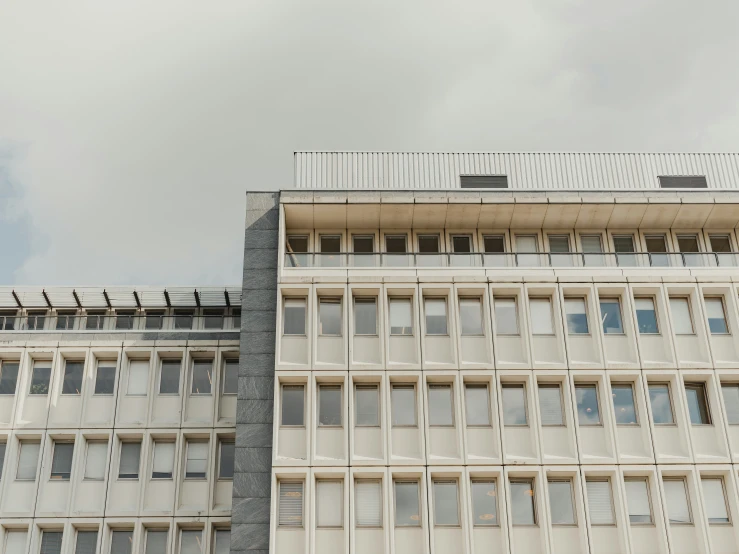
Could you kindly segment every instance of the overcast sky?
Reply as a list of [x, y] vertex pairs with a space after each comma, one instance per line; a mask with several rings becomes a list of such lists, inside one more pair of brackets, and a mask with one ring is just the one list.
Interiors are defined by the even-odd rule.
[[739, 149], [739, 7], [737, 1], [651, 0], [616, 2], [538, 0], [417, 2], [287, 1], [89, 1], [44, 2], [5, 0], [0, 3], [0, 284], [77, 285], [148, 284], [241, 284], [245, 190], [291, 187], [293, 150], [552, 151], [735, 151]]

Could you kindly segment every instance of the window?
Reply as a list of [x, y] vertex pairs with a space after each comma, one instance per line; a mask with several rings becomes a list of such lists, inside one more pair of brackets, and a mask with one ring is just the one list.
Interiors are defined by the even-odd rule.
[[374, 235], [353, 235], [352, 239], [353, 241], [353, 252], [356, 253], [366, 254], [370, 254], [374, 252]]
[[208, 462], [208, 457], [209, 443], [206, 441], [201, 441], [187, 440], [187, 449], [185, 469], [185, 479], [206, 479]]
[[161, 363], [159, 394], [166, 394], [179, 395], [179, 386], [181, 367], [181, 359], [163, 359]]
[[211, 308], [209, 309], [203, 309], [203, 329], [224, 329], [224, 309], [220, 308]]
[[39, 554], [60, 554], [62, 545], [63, 533], [62, 531], [51, 531], [43, 530], [42, 533], [41, 544]]
[[[232, 328], [237, 329], [241, 329], [241, 308], [232, 308], [231, 312], [232, 316]], [[230, 530], [229, 533], [230, 536]]]
[[678, 176], [659, 176], [658, 178], [661, 188], [707, 188], [707, 181], [705, 176], [685, 176], [682, 175]]
[[566, 319], [569, 334], [588, 334], [589, 330], [586, 303], [586, 298], [565, 298], [564, 302], [565, 306]]
[[460, 298], [459, 303], [461, 330], [462, 336], [483, 336], [482, 302], [481, 298]]
[[148, 330], [157, 330], [162, 329], [163, 325], [164, 314], [164, 310], [146, 310], [145, 315], [145, 328]]
[[285, 527], [303, 527], [303, 482], [291, 482], [279, 481], [278, 485], [279, 489], [278, 494], [279, 503], [278, 510], [278, 525]]
[[459, 526], [458, 493], [457, 481], [433, 481], [434, 508], [434, 523], [438, 526]]
[[518, 266], [539, 266], [538, 247], [538, 243], [536, 235], [516, 235], [515, 239], [516, 247], [516, 258]]
[[0, 483], [2, 480], [5, 454], [6, 450], [6, 443], [4, 442], [0, 442]]
[[174, 323], [175, 329], [182, 329], [187, 330], [192, 329], [194, 314], [194, 310], [177, 310], [177, 308], [174, 312]]
[[419, 235], [417, 241], [418, 239], [418, 252], [424, 254], [435, 254], [440, 252], [439, 239], [439, 235]]
[[677, 235], [678, 246], [681, 253], [696, 253], [700, 252], [699, 244], [697, 235]]
[[676, 335], [690, 335], [694, 334], [694, 330], [692, 320], [690, 307], [688, 298], [682, 297], [670, 297], [670, 304], [673, 320], [673, 329]]
[[111, 549], [110, 554], [132, 554], [133, 534], [133, 530], [113, 530], [111, 534]]
[[50, 476], [52, 480], [62, 480], [67, 481], [70, 479], [74, 446], [73, 442], [55, 442], [53, 444], [53, 451], [51, 471]]
[[435, 426], [450, 427], [454, 425], [452, 391], [452, 386], [447, 384], [430, 384], [428, 388], [428, 394], [429, 404], [428, 408], [429, 422], [429, 426]]
[[370, 480], [356, 480], [354, 490], [354, 504], [356, 523], [356, 527], [371, 527], [378, 528], [382, 527], [382, 486], [380, 481]]
[[108, 443], [107, 441], [87, 441], [87, 450], [85, 458], [84, 480], [88, 480], [100, 481], [105, 480]]
[[625, 488], [629, 518], [630, 524], [652, 524], [651, 507], [648, 486], [648, 482], [646, 478], [630, 478], [625, 480]]
[[49, 388], [51, 373], [51, 362], [42, 361], [38, 361], [33, 363], [33, 367], [29, 394], [34, 395], [47, 395], [49, 392]]
[[549, 251], [552, 253], [569, 253], [570, 251], [569, 236], [565, 235], [548, 235], [549, 247]]
[[213, 554], [230, 554], [231, 536], [230, 528], [222, 529], [215, 529], [214, 535], [215, 545], [214, 549]]
[[635, 299], [635, 307], [636, 311], [638, 328], [640, 333], [645, 334], [659, 334], [659, 329], [654, 300], [652, 297], [640, 297]]
[[341, 336], [342, 320], [342, 310], [341, 299], [337, 298], [319, 298], [319, 335], [328, 336]]
[[316, 525], [320, 528], [343, 528], [343, 485], [342, 481], [334, 480], [316, 480]]
[[611, 496], [611, 486], [609, 480], [593, 479], [586, 479], [586, 488], [589, 514], [591, 525], [615, 525], [615, 520]]
[[615, 417], [617, 425], [633, 425], [638, 424], [637, 413], [634, 398], [634, 392], [633, 385], [629, 383], [612, 384], [611, 388], [614, 407]]
[[135, 314], [135, 310], [116, 310], [116, 329], [123, 330], [128, 330], [133, 328], [134, 318]]
[[510, 480], [511, 500], [511, 513], [513, 525], [536, 525], [536, 518], [534, 505], [535, 495], [533, 486], [534, 484], [533, 480], [529, 479], [514, 480]]
[[77, 532], [75, 550], [75, 554], [96, 554], [97, 548], [98, 530], [78, 530]]
[[390, 335], [404, 335], [408, 336], [413, 334], [412, 301], [410, 298], [390, 298], [389, 303]]
[[0, 330], [4, 330], [9, 331], [15, 330], [16, 326], [17, 310], [2, 310], [0, 313]]
[[141, 441], [135, 442], [124, 442], [121, 444], [118, 479], [139, 479], [139, 474], [141, 447]]
[[394, 481], [395, 501], [395, 526], [421, 526], [419, 494], [419, 485], [418, 481]]
[[709, 329], [711, 334], [729, 334], [722, 297], [711, 297], [709, 298], [705, 298], [705, 302]]
[[573, 500], [572, 483], [570, 479], [550, 479], [548, 482], [548, 489], [550, 506], [550, 510], [552, 525], [574, 525], [576, 521], [574, 511]]
[[669, 524], [688, 524], [692, 523], [692, 517], [689, 505], [687, 486], [684, 479], [680, 478], [677, 479], [672, 478], [668, 479], [664, 479], [663, 483], [665, 495], [665, 504], [667, 509]]
[[601, 421], [599, 411], [598, 394], [596, 385], [575, 385], [575, 390], [579, 425], [583, 426], [596, 425], [600, 425]]
[[40, 452], [40, 442], [35, 442], [23, 440], [20, 443], [20, 451], [16, 477], [17, 480], [24, 480], [35, 481], [37, 472], [38, 460]]
[[304, 385], [282, 385], [281, 412], [281, 426], [293, 426], [300, 427], [304, 426]]
[[168, 530], [164, 529], [148, 528], [150, 529], [146, 529], [146, 535], [145, 554], [167, 554]]
[[613, 237], [614, 249], [616, 253], [635, 253], [634, 240], [632, 235], [622, 235]]
[[354, 331], [356, 335], [377, 335], [377, 299], [373, 297], [371, 298], [354, 298]]
[[17, 382], [19, 370], [19, 363], [16, 362], [0, 360], [0, 395], [14, 395], [16, 391]]
[[604, 334], [624, 334], [621, 315], [620, 302], [619, 299], [600, 299], [600, 308], [602, 325]]
[[224, 395], [236, 395], [238, 391], [238, 380], [239, 360], [234, 358], [228, 358], [224, 360], [223, 374], [222, 393]]
[[562, 407], [562, 397], [560, 384], [545, 384], [539, 383], [538, 390], [540, 411], [541, 423], [542, 426], [560, 426], [564, 425], [564, 421]]
[[505, 253], [505, 235], [485, 235], [483, 238], [483, 244], [485, 253], [491, 253], [496, 254], [501, 253]]
[[406, 235], [385, 235], [386, 253], [399, 254], [404, 254], [407, 252]]
[[105, 322], [106, 310], [88, 310], [86, 316], [86, 321], [85, 326], [86, 330], [100, 330], [104, 328]]
[[57, 312], [56, 330], [71, 330], [75, 328], [76, 310], [62, 310]]
[[722, 383], [721, 388], [723, 397], [727, 420], [729, 424], [734, 425], [739, 424], [739, 383]]
[[491, 426], [488, 385], [484, 384], [465, 384], [465, 391], [466, 422], [468, 426]]
[[28, 330], [43, 330], [45, 326], [46, 318], [46, 310], [36, 310], [34, 311], [28, 311], [27, 322]]
[[729, 235], [713, 235], [709, 235], [711, 250], [715, 253], [732, 253], [732, 247], [731, 240]]
[[603, 253], [603, 249], [602, 240], [600, 235], [581, 235], [580, 238], [583, 255], [583, 262], [586, 267], [603, 266], [606, 258]]
[[497, 483], [493, 480], [473, 480], [471, 483], [471, 490], [473, 513], [473, 526], [495, 526], [499, 524], [497, 512]]
[[341, 235], [320, 235], [320, 248], [322, 253], [341, 253]]
[[174, 442], [159, 440], [154, 440], [154, 446], [152, 475], [152, 479], [171, 479], [173, 475], [175, 444]]
[[651, 383], [648, 385], [653, 424], [666, 424], [670, 425], [674, 423], [673, 413], [671, 403], [671, 396], [668, 384], [655, 384]]
[[211, 395], [212, 380], [213, 359], [195, 359], [193, 362], [191, 394], [196, 395]]
[[447, 318], [446, 299], [440, 298], [424, 298], [426, 335], [447, 335]]
[[501, 389], [502, 393], [503, 415], [504, 425], [509, 426], [524, 425], [528, 425], [527, 416], [525, 388], [523, 384], [503, 384]]
[[149, 360], [131, 360], [129, 364], [129, 370], [127, 390], [127, 395], [132, 396], [146, 396], [148, 389]]
[[219, 467], [218, 480], [226, 480], [233, 479], [234, 474], [235, 452], [235, 442], [232, 440], [220, 440], [219, 445], [220, 449], [219, 456]]
[[506, 175], [460, 175], [460, 188], [464, 189], [473, 188], [496, 189], [503, 189], [508, 188], [508, 179]]
[[379, 411], [379, 403], [380, 399], [379, 390], [379, 386], [373, 384], [367, 385], [358, 383], [355, 387], [355, 426], [380, 426]]
[[692, 425], [709, 425], [711, 422], [706, 391], [706, 387], [704, 383], [685, 383], [685, 388], [687, 397], [690, 419]]
[[308, 253], [308, 245], [309, 237], [306, 235], [288, 235], [287, 240], [287, 248], [288, 252], [301, 253]]
[[551, 298], [529, 298], [531, 321], [531, 330], [534, 335], [554, 335]]
[[202, 530], [192, 530], [182, 529], [180, 532], [180, 547], [179, 554], [202, 554]]
[[306, 335], [306, 299], [291, 299], [285, 298], [284, 304], [283, 335], [295, 335], [302, 336]]
[[98, 361], [97, 366], [94, 395], [110, 395], [114, 394], [116, 375], [116, 362]]
[[663, 267], [670, 265], [667, 253], [668, 252], [665, 235], [645, 235], [645, 243], [647, 251], [649, 255], [650, 266]]
[[319, 417], [319, 426], [333, 426], [338, 427], [342, 426], [342, 389], [341, 385], [318, 385]]
[[415, 385], [409, 385], [393, 384], [391, 388], [392, 418], [392, 426], [416, 426], [416, 396]]
[[472, 237], [469, 235], [452, 235], [451, 237], [452, 249], [454, 253], [472, 253]]
[[701, 481], [703, 489], [704, 503], [706, 514], [709, 524], [715, 524], [730, 523], [725, 492], [724, 488], [723, 479], [719, 477], [702, 477]]
[[18, 530], [6, 528], [5, 531], [5, 554], [26, 554], [26, 538], [28, 533], [27, 529], [20, 529]]
[[82, 383], [83, 377], [84, 361], [78, 361], [66, 360], [62, 387], [62, 395], [77, 395], [81, 394]]

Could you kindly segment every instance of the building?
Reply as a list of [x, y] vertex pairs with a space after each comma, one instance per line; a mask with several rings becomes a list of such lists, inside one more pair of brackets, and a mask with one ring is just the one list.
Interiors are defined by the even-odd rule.
[[243, 288], [199, 289], [0, 289], [0, 505], [1, 552], [11, 554], [181, 554], [242, 554], [655, 553], [739, 553], [739, 234], [739, 154], [508, 154], [296, 153], [294, 186], [277, 192], [247, 192]]

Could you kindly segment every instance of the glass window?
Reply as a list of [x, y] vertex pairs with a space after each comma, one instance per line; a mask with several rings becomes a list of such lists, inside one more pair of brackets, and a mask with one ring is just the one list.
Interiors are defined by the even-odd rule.
[[212, 381], [213, 359], [195, 359], [193, 362], [191, 394], [196, 395], [207, 395], [211, 394]]
[[635, 307], [639, 332], [643, 334], [658, 334], [659, 332], [658, 322], [656, 313], [654, 299], [650, 297], [641, 297], [639, 298], [635, 298]]
[[614, 525], [615, 521], [612, 500], [610, 480], [602, 480], [586, 479], [586, 485], [588, 508], [591, 525]]
[[511, 513], [513, 525], [535, 525], [536, 521], [534, 503], [535, 499], [535, 495], [533, 486], [534, 484], [533, 480], [528, 479], [524, 480], [510, 480], [511, 500]]
[[424, 298], [425, 313], [426, 335], [447, 335], [447, 316], [446, 299], [440, 298]]
[[40, 442], [34, 442], [23, 440], [20, 443], [20, 451], [16, 477], [17, 480], [26, 480], [35, 481], [37, 472], [38, 460], [40, 452]]
[[128, 330], [133, 328], [133, 324], [135, 312], [135, 310], [116, 310], [116, 329], [121, 330]]
[[580, 239], [581, 241], [582, 249], [583, 253], [598, 254], [603, 252], [601, 236], [599, 235], [581, 235]]
[[391, 388], [391, 396], [392, 426], [416, 426], [416, 393], [414, 384], [409, 385], [393, 384]]
[[223, 308], [203, 309], [203, 329], [224, 329], [224, 316], [225, 312]]
[[629, 518], [630, 524], [652, 524], [651, 506], [649, 498], [648, 482], [646, 478], [631, 478], [625, 480], [625, 488]]
[[386, 252], [389, 253], [403, 254], [407, 252], [406, 235], [386, 235], [385, 239], [386, 245]]
[[108, 441], [87, 441], [87, 450], [85, 462], [84, 480], [90, 480], [101, 481], [105, 479], [107, 465], [106, 463], [107, 459]]
[[355, 481], [354, 494], [354, 507], [357, 527], [371, 527], [378, 528], [382, 527], [382, 486], [380, 481], [359, 479]]
[[231, 539], [231, 535], [230, 528], [222, 529], [215, 529], [215, 543], [214, 554], [230, 554]]
[[650, 402], [652, 414], [652, 419], [654, 424], [673, 424], [674, 422], [669, 384], [654, 384], [650, 383], [648, 386]]
[[620, 300], [618, 299], [608, 299], [602, 298], [600, 301], [600, 308], [602, 325], [604, 334], [624, 334], [621, 315]]
[[319, 426], [342, 426], [342, 387], [339, 385], [318, 385], [319, 407]]
[[175, 444], [174, 442], [155, 440], [154, 445], [152, 479], [171, 479], [173, 475]]
[[84, 361], [65, 360], [65, 367], [62, 388], [62, 395], [77, 395], [81, 394], [82, 383], [83, 375]]
[[599, 411], [598, 394], [596, 385], [575, 385], [575, 390], [579, 425], [583, 426], [594, 425], [600, 425], [601, 421]]
[[471, 489], [473, 513], [473, 526], [495, 526], [499, 524], [497, 513], [497, 483], [493, 480], [475, 480], [471, 482]]
[[434, 426], [454, 426], [453, 415], [452, 385], [444, 384], [430, 384], [428, 388], [429, 408], [429, 425]]
[[537, 335], [553, 335], [554, 331], [551, 300], [550, 298], [529, 298], [532, 334]]
[[395, 499], [395, 526], [421, 526], [419, 502], [419, 483], [416, 481], [394, 481]]
[[485, 235], [483, 238], [485, 253], [505, 253], [505, 239], [504, 235]]
[[279, 491], [278, 525], [290, 527], [303, 527], [303, 482], [287, 482], [281, 481], [278, 483]]
[[562, 401], [561, 386], [558, 384], [545, 383], [547, 384], [540, 383], [538, 386], [538, 391], [540, 410], [541, 426], [560, 426], [564, 425], [562, 406]]
[[77, 533], [75, 549], [75, 554], [96, 554], [97, 548], [98, 531], [94, 530], [78, 530]]
[[[241, 308], [232, 308], [231, 312], [232, 318], [232, 328], [237, 329], [241, 329]], [[230, 536], [230, 530], [229, 533]]]
[[370, 254], [374, 252], [374, 235], [352, 235], [353, 245], [353, 252], [355, 253]]
[[614, 407], [615, 417], [617, 425], [625, 425], [638, 424], [637, 414], [635, 405], [633, 384], [628, 383], [623, 383], [619, 384], [612, 384], [611, 388]]
[[703, 489], [704, 503], [706, 514], [709, 524], [718, 524], [730, 522], [723, 483], [723, 479], [719, 477], [702, 477], [701, 481]]
[[565, 298], [564, 302], [565, 306], [566, 319], [569, 334], [588, 334], [589, 330], [586, 303], [585, 298]]
[[300, 427], [304, 426], [304, 385], [282, 385], [281, 412], [281, 426], [296, 426]]
[[682, 297], [670, 297], [670, 304], [673, 320], [673, 329], [675, 334], [682, 335], [680, 334], [690, 335], [694, 334], [694, 331], [688, 298]]
[[670, 266], [670, 261], [667, 253], [668, 251], [666, 241], [666, 237], [663, 235], [645, 235], [645, 243], [647, 251], [650, 255], [649, 256], [650, 265], [661, 267]]
[[380, 426], [379, 411], [379, 386], [372, 384], [357, 384], [355, 387], [355, 426]]
[[633, 236], [629, 235], [623, 235], [619, 236], [613, 236], [614, 249], [616, 253], [635, 253], [634, 241]]
[[113, 530], [111, 534], [111, 554], [132, 554], [133, 534], [133, 530]]
[[739, 424], [739, 383], [722, 383], [721, 387], [727, 419], [728, 423], [732, 425]]
[[193, 441], [187, 440], [187, 446], [185, 472], [185, 479], [205, 479], [207, 475], [208, 457], [209, 443], [206, 441]]
[[145, 328], [148, 330], [157, 330], [162, 329], [163, 325], [165, 310], [146, 310], [145, 315]]
[[709, 235], [712, 251], [716, 253], [732, 253], [732, 247], [730, 237], [727, 235]]
[[460, 298], [459, 303], [461, 330], [462, 336], [483, 336], [482, 303], [481, 298]]
[[40, 554], [60, 554], [62, 545], [63, 532], [59, 531], [47, 531], [42, 531], [42, 536], [40, 550]]
[[670, 524], [687, 524], [692, 523], [692, 518], [688, 498], [688, 493], [684, 479], [664, 479], [663, 483], [665, 495], [665, 503]]
[[711, 424], [710, 414], [709, 414], [706, 390], [704, 383], [685, 383], [685, 387], [687, 398], [691, 424], [696, 425], [706, 425]]
[[202, 530], [187, 530], [183, 529], [180, 533], [180, 550], [179, 554], [202, 554]]
[[418, 252], [423, 254], [430, 253], [440, 253], [439, 239], [439, 235], [418, 235]]
[[221, 440], [219, 443], [220, 448], [219, 457], [219, 465], [218, 480], [224, 480], [233, 479], [234, 474], [235, 454], [235, 442], [232, 440]]
[[27, 529], [23, 529], [17, 530], [10, 528], [5, 530], [5, 554], [26, 554], [26, 538], [28, 533]]
[[515, 239], [516, 245], [516, 251], [519, 253], [538, 253], [538, 246], [537, 237], [534, 235], [516, 235]]
[[337, 235], [320, 235], [320, 247], [322, 253], [341, 253], [341, 236]]
[[354, 298], [354, 331], [356, 335], [377, 335], [377, 302], [376, 298]]
[[145, 554], [167, 554], [168, 529], [153, 529], [151, 528], [146, 530], [146, 535]]
[[49, 392], [49, 388], [51, 373], [51, 362], [42, 361], [34, 362], [32, 374], [29, 394], [34, 395], [47, 395]]
[[175, 329], [185, 329], [187, 330], [192, 329], [194, 314], [194, 310], [174, 310], [174, 323]]
[[143, 396], [147, 395], [148, 384], [149, 360], [131, 360], [129, 366], [129, 370], [127, 392], [128, 395]]
[[459, 526], [458, 493], [457, 481], [433, 481], [434, 507], [434, 523], [438, 526]]
[[285, 298], [284, 304], [283, 335], [306, 335], [306, 299], [291, 299]]
[[88, 330], [99, 330], [104, 328], [105, 322], [106, 310], [87, 310], [85, 329]]
[[123, 442], [121, 445], [118, 479], [138, 479], [139, 475], [141, 447], [141, 441], [135, 442]]
[[6, 451], [6, 442], [0, 442], [0, 483], [2, 480], [4, 464], [4, 460]]
[[516, 298], [494, 298], [494, 305], [496, 332], [499, 335], [515, 335], [519, 334], [518, 327]]
[[576, 520], [574, 511], [573, 500], [572, 483], [570, 479], [548, 480], [548, 489], [550, 505], [550, 510], [552, 525], [574, 525]]
[[0, 360], [0, 395], [14, 395], [16, 391], [17, 382], [19, 370], [19, 363]]
[[413, 335], [412, 311], [411, 308], [412, 302], [410, 298], [390, 298], [389, 303], [390, 335]]
[[179, 386], [181, 367], [181, 359], [163, 359], [161, 363], [161, 370], [159, 390], [159, 394], [179, 394]]
[[222, 393], [224, 395], [236, 395], [238, 391], [238, 380], [239, 360], [235, 358], [228, 358], [224, 360]]
[[53, 444], [53, 452], [50, 478], [53, 480], [62, 480], [67, 481], [70, 479], [74, 446], [73, 442], [55, 442]]
[[548, 235], [549, 247], [549, 251], [552, 253], [569, 253], [570, 251], [569, 236], [565, 235]]
[[695, 253], [700, 252], [698, 239], [697, 235], [678, 235], [677, 238], [679, 249], [681, 253]]
[[528, 425], [526, 404], [525, 389], [524, 384], [503, 384], [501, 388], [502, 392], [503, 415], [504, 425], [508, 426], [523, 425]]
[[342, 308], [341, 299], [337, 298], [319, 298], [319, 335], [328, 336], [341, 336], [342, 332]]
[[28, 315], [27, 320], [28, 330], [42, 330], [45, 328], [46, 316], [46, 310], [40, 310], [38, 311], [28, 311]]
[[468, 235], [454, 235], [451, 237], [453, 252], [456, 253], [472, 253], [472, 237]]
[[56, 329], [59, 330], [71, 330], [75, 328], [76, 312], [75, 310], [64, 310], [57, 312]]
[[711, 334], [728, 334], [728, 328], [726, 320], [723, 299], [719, 297], [711, 297], [705, 298], [705, 302], [709, 329]]
[[287, 240], [287, 248], [288, 252], [297, 253], [308, 253], [308, 247], [309, 237], [306, 235], [288, 235]]
[[465, 391], [466, 421], [468, 426], [491, 426], [488, 384], [465, 384]]
[[116, 373], [116, 362], [99, 361], [97, 365], [96, 377], [94, 395], [112, 395], [115, 389]]
[[320, 528], [343, 528], [343, 482], [336, 480], [316, 480], [316, 525]]

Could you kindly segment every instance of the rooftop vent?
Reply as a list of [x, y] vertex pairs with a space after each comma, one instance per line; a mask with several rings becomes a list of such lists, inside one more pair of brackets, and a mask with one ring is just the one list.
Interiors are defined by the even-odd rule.
[[658, 177], [661, 188], [676, 188], [680, 189], [687, 188], [707, 188], [707, 181], [705, 176], [660, 176]]
[[460, 175], [461, 188], [466, 189], [504, 189], [508, 188], [508, 180], [506, 175]]

